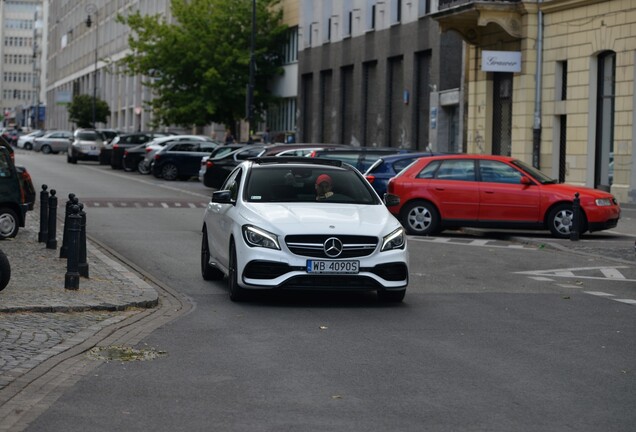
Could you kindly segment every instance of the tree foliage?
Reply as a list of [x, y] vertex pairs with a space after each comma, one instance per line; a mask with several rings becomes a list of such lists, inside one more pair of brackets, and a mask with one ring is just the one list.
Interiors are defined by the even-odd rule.
[[[171, 0], [172, 23], [158, 15], [141, 15], [139, 11], [131, 12], [127, 16], [119, 15], [118, 20], [132, 29], [128, 42], [132, 52], [121, 61], [127, 73], [145, 75], [144, 85], [153, 89], [154, 98], [147, 102], [155, 117], [164, 125], [203, 126], [213, 122], [231, 125], [246, 115], [246, 95], [249, 79], [250, 41], [252, 26], [252, 0]], [[274, 99], [268, 88], [268, 82], [274, 75], [282, 73], [282, 49], [286, 36], [286, 26], [281, 24], [282, 12], [277, 5], [280, 0], [257, 0], [256, 5], [257, 27], [255, 57], [256, 67], [254, 96], [256, 116], [262, 114], [264, 108]]]
[[[76, 124], [80, 128], [89, 128], [93, 127], [93, 96], [84, 94], [80, 94], [75, 96], [72, 101], [67, 107], [70, 121]], [[95, 119], [96, 123], [106, 123], [108, 118], [110, 115], [110, 110], [108, 104], [104, 101], [96, 97], [95, 102]]]

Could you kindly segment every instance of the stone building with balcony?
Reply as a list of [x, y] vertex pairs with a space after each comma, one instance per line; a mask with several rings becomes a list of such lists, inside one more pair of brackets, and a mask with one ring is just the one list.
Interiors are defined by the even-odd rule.
[[541, 0], [536, 1], [494, 0], [439, 0], [438, 9], [433, 15], [443, 32], [459, 34], [468, 45], [465, 68], [467, 79], [467, 113], [466, 124], [467, 152], [512, 155], [532, 164], [560, 181], [611, 190], [621, 202], [636, 202], [635, 105], [636, 61], [636, 9], [632, 0]]

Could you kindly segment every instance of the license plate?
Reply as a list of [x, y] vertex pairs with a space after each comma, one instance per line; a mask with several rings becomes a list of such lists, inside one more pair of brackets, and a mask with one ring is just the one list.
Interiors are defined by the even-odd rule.
[[318, 260], [307, 260], [307, 272], [310, 273], [333, 274], [357, 274], [359, 271], [359, 261], [340, 261]]

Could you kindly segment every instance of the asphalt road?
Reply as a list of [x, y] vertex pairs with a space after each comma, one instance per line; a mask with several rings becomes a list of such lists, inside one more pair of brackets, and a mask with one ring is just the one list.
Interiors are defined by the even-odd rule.
[[[546, 246], [551, 240], [546, 234], [532, 234], [530, 243], [499, 233], [450, 233], [434, 238], [410, 238], [411, 281], [404, 305], [379, 306], [373, 294], [287, 294], [258, 296], [251, 302], [237, 305], [229, 301], [225, 284], [204, 282], [198, 273], [201, 218], [210, 191], [196, 182], [167, 182], [90, 163], [66, 164], [64, 155], [43, 155], [19, 151], [16, 160], [29, 168], [38, 189], [44, 182], [63, 196], [73, 192], [87, 205], [87, 232], [187, 298], [194, 306], [189, 314], [160, 328], [144, 339], [141, 345], [167, 352], [166, 356], [147, 362], [106, 362], [67, 390], [27, 430], [106, 431], [118, 430], [313, 431], [535, 431], [558, 430], [593, 431], [632, 431], [636, 420], [636, 304], [636, 267], [633, 263]], [[626, 235], [609, 233], [597, 239], [608, 244], [625, 244]]]

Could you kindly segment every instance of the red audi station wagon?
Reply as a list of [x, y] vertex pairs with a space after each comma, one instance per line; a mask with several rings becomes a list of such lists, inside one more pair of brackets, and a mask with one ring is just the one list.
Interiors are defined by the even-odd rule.
[[429, 235], [451, 227], [473, 227], [550, 230], [554, 237], [569, 238], [572, 227], [574, 197], [579, 194], [581, 213], [579, 233], [598, 231], [615, 227], [620, 217], [620, 207], [615, 197], [607, 192], [577, 185], [560, 184], [533, 167], [517, 159], [502, 156], [457, 154], [422, 158], [415, 162], [389, 181], [387, 192], [400, 197], [400, 205], [389, 208], [410, 234]]

